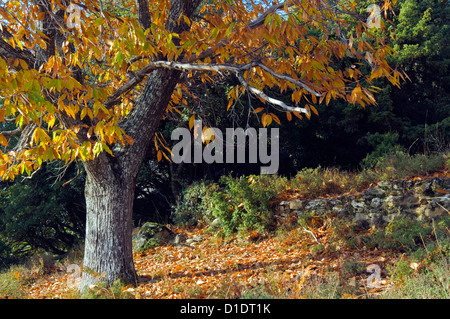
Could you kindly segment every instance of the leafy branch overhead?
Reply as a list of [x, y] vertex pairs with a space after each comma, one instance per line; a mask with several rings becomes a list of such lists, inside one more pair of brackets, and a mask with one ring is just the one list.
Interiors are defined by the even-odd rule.
[[[245, 91], [269, 106], [286, 111], [289, 120], [294, 115], [317, 113], [314, 105], [340, 98], [363, 106], [375, 104], [373, 80], [384, 76], [397, 86], [402, 75], [387, 64], [386, 58], [394, 52], [382, 39], [383, 31], [368, 28], [365, 17], [355, 13], [356, 1], [322, 1], [290, 0], [282, 2], [250, 1], [209, 1], [199, 5], [200, 1], [189, 1], [189, 7], [184, 7], [177, 1], [77, 1], [80, 15], [79, 24], [69, 28], [72, 11], [67, 10], [72, 3], [65, 0], [24, 0], [0, 3], [0, 88], [1, 96], [0, 121], [3, 132], [0, 136], [0, 174], [5, 178], [34, 171], [45, 161], [60, 160], [67, 162], [79, 159], [85, 161], [96, 158], [103, 150], [116, 157], [127, 153], [130, 146], [143, 140], [140, 135], [147, 124], [142, 119], [142, 110], [150, 106], [142, 99], [149, 76], [160, 70], [176, 70], [185, 75], [173, 80], [178, 82], [166, 112], [173, 112], [186, 106], [186, 98], [195, 79], [211, 82], [216, 74], [236, 77], [238, 83], [228, 96], [230, 105]], [[279, 100], [268, 93], [269, 87], [291, 94], [291, 103]], [[348, 67], [337, 67], [335, 61], [345, 59], [353, 61]], [[381, 10], [387, 12], [395, 1], [385, 1]]]

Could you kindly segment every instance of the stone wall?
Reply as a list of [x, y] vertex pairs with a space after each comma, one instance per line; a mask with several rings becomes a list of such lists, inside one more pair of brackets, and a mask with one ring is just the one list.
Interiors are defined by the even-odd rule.
[[449, 215], [450, 205], [450, 178], [447, 176], [415, 181], [411, 180], [385, 181], [378, 182], [377, 186], [366, 190], [356, 195], [346, 195], [330, 199], [319, 199], [309, 200], [295, 199], [279, 203], [279, 217], [286, 217], [294, 213], [297, 217], [313, 212], [317, 215], [332, 215], [338, 217], [343, 217], [368, 227], [385, 225], [395, 219], [400, 218], [408, 218], [423, 221], [429, 221], [443, 215]]

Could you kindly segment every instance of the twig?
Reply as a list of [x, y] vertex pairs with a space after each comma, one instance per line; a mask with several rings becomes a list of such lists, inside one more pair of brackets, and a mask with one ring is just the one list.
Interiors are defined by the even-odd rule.
[[76, 161], [77, 165], [77, 175], [68, 181], [63, 184], [62, 183], [62, 187], [64, 187], [78, 179], [82, 174], [83, 172], [83, 170], [80, 170], [79, 163], [77, 162]]
[[304, 227], [302, 225], [303, 230], [306, 232], [310, 233], [313, 237], [315, 241], [317, 244], [321, 244], [316, 237], [312, 231], [308, 230]]
[[30, 176], [24, 176], [22, 180], [23, 181], [27, 179], [32, 179], [35, 174], [43, 167], [41, 166], [40, 165], [37, 169], [32, 172]]

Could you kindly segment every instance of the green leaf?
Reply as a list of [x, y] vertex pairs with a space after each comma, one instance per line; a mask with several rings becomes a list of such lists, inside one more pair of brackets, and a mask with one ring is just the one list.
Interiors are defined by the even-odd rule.
[[122, 52], [123, 51], [119, 51], [115, 56], [112, 62], [114, 63], [112, 64], [116, 64], [115, 65], [120, 67], [124, 59], [124, 56]]

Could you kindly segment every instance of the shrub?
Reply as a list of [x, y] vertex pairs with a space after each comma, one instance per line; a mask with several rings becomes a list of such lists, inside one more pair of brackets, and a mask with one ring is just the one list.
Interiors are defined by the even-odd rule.
[[224, 184], [223, 191], [213, 193], [213, 206], [212, 208], [214, 216], [220, 218], [225, 234], [230, 234], [239, 230], [246, 231], [254, 229], [263, 230], [268, 230], [271, 226], [273, 214], [271, 209], [270, 200], [280, 191], [279, 187], [273, 187], [274, 184], [268, 176], [252, 176], [249, 177], [243, 176], [239, 178], [226, 177], [222, 177], [219, 183]]
[[404, 152], [399, 151], [385, 156], [375, 164], [374, 169], [376, 171], [379, 179], [390, 179], [405, 178], [409, 176], [416, 175], [428, 174], [439, 170], [445, 168], [446, 163], [444, 155], [440, 154], [431, 155], [427, 156], [422, 154], [419, 154], [412, 156]]
[[[54, 254], [63, 255], [83, 238], [85, 230], [85, 202], [83, 190], [84, 176], [63, 187], [63, 181], [55, 181], [53, 186], [49, 181], [54, 180], [59, 171], [54, 164], [48, 164], [35, 174], [32, 179], [18, 179], [14, 181], [1, 182], [0, 199], [0, 241], [10, 248], [9, 257], [20, 258], [31, 255], [39, 249], [43, 249]], [[72, 165], [67, 170], [67, 178], [75, 177], [76, 171]], [[3, 250], [0, 246], [0, 257]]]
[[172, 216], [174, 222], [178, 225], [197, 225], [198, 223], [209, 224], [217, 217], [221, 222], [217, 224], [223, 228], [225, 234], [228, 235], [240, 230], [245, 231], [254, 229], [261, 230], [265, 230], [269, 229], [272, 223], [273, 215], [270, 200], [276, 195], [286, 190], [289, 186], [287, 178], [274, 175], [262, 175], [258, 176], [252, 175], [236, 178], [229, 176], [223, 176], [218, 183], [197, 182], [186, 188], [183, 194], [182, 199], [175, 207]]
[[373, 134], [372, 133], [368, 133], [365, 138], [368, 144], [372, 146], [375, 149], [361, 161], [361, 166], [364, 168], [373, 168], [378, 162], [383, 162], [385, 157], [396, 152], [402, 152], [403, 147], [398, 144], [399, 137], [398, 133], [389, 133], [381, 134], [377, 132]]
[[398, 299], [402, 298], [417, 299], [446, 299], [450, 298], [450, 281], [448, 275], [450, 268], [449, 263], [443, 258], [438, 261], [431, 264], [418, 273], [414, 273], [407, 261], [401, 260], [394, 268], [390, 270], [392, 280], [398, 284], [391, 287], [380, 296], [385, 299], [391, 298]]
[[175, 224], [182, 226], [183, 225], [195, 226], [199, 223], [204, 223], [209, 224], [212, 220], [211, 199], [213, 194], [218, 187], [218, 185], [214, 183], [210, 184], [203, 182], [195, 182], [184, 190], [181, 199], [174, 208], [172, 215], [172, 218]]
[[11, 269], [0, 274], [0, 298], [24, 298], [25, 293], [21, 287], [22, 285], [20, 276], [20, 272], [12, 268]]
[[392, 221], [386, 228], [385, 233], [388, 241], [387, 245], [396, 248], [412, 251], [422, 246], [427, 236], [431, 234], [432, 230], [428, 225], [422, 224], [418, 221], [406, 219], [401, 219]]
[[365, 172], [359, 174], [343, 171], [337, 168], [323, 168], [319, 166], [319, 167], [313, 169], [311, 168], [306, 168], [298, 172], [296, 176], [291, 181], [291, 188], [299, 192], [306, 197], [310, 198], [322, 196], [341, 194], [349, 191], [353, 189], [357, 190], [366, 187], [374, 178]]

